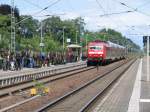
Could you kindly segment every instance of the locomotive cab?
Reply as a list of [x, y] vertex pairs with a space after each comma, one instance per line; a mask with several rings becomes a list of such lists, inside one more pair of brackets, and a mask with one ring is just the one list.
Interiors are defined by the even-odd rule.
[[89, 58], [95, 58], [95, 60], [98, 60], [103, 57], [104, 52], [103, 51], [104, 46], [101, 45], [97, 46], [99, 45], [95, 46], [89, 46], [88, 55]]
[[105, 54], [105, 44], [103, 43], [95, 42], [91, 42], [90, 44], [89, 42], [88, 49], [88, 56], [87, 65], [95, 64], [99, 63], [100, 64], [104, 58]]

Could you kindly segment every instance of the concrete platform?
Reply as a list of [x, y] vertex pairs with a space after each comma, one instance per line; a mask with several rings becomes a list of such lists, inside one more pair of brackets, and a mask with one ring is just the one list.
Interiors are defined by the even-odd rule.
[[29, 73], [35, 71], [47, 70], [52, 69], [57, 69], [58, 67], [58, 69], [63, 67], [66, 66], [67, 67], [71, 65], [86, 64], [86, 62], [84, 61], [79, 61], [77, 62], [69, 63], [61, 65], [52, 65], [49, 67], [34, 68], [24, 68], [20, 70], [16, 71], [10, 71], [12, 70], [2, 71], [4, 70], [0, 69], [0, 78], [3, 77], [10, 76], [14, 75], [21, 74]]
[[[114, 85], [103, 98], [99, 100], [96, 104], [93, 109], [89, 110], [92, 112], [150, 112], [150, 81], [147, 81], [147, 76], [150, 75], [150, 74], [147, 74], [147, 58], [145, 57], [141, 59], [138, 59], [129, 69]], [[150, 63], [150, 59], [149, 57], [149, 61]]]
[[[147, 73], [147, 68], [148, 70], [147, 65], [147, 60], [146, 56], [143, 60], [142, 66], [142, 70], [141, 83], [140, 99], [139, 103], [140, 107], [140, 111], [138, 112], [150, 112], [150, 78], [149, 80], [148, 75], [150, 76], [150, 74], [148, 74]], [[150, 56], [149, 58], [149, 63], [150, 61]], [[150, 72], [150, 67], [149, 70]]]

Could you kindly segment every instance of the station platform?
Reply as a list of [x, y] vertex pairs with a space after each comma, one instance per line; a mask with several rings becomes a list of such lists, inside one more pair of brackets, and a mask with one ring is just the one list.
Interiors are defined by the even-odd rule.
[[[148, 78], [149, 73], [147, 73], [147, 69], [150, 69], [150, 68], [147, 68], [147, 57], [143, 57], [142, 59], [138, 59], [125, 73], [110, 89], [106, 94], [104, 94], [103, 98], [102, 98], [96, 102], [95, 106], [89, 111], [93, 112], [150, 112], [150, 82]], [[150, 56], [149, 58], [149, 63], [150, 61]]]
[[70, 66], [71, 65], [86, 64], [86, 62], [84, 61], [77, 61], [79, 62], [65, 63], [67, 64], [57, 65], [52, 65], [48, 67], [33, 68], [22, 68], [21, 70], [15, 71], [17, 70], [11, 71], [12, 70], [2, 71], [4, 70], [0, 69], [0, 78], [8, 76], [16, 75], [21, 74], [30, 73], [35, 71], [39, 72], [37, 71], [41, 72], [39, 71], [43, 70], [41, 71], [53, 69], [58, 69], [64, 67]]

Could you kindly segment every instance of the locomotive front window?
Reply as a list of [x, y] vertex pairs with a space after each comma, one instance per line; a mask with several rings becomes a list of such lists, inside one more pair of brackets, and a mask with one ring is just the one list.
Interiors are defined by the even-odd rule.
[[101, 50], [102, 48], [102, 46], [90, 46], [90, 49], [93, 50]]
[[95, 47], [90, 47], [91, 50], [95, 50], [97, 48]]

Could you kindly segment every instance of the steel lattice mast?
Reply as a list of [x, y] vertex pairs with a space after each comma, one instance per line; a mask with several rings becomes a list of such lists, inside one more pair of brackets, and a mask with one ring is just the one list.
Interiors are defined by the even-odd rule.
[[15, 42], [15, 21], [14, 8], [15, 10], [14, 4], [14, 0], [11, 0], [11, 41], [10, 50], [11, 52], [15, 52], [15, 45], [16, 47]]

